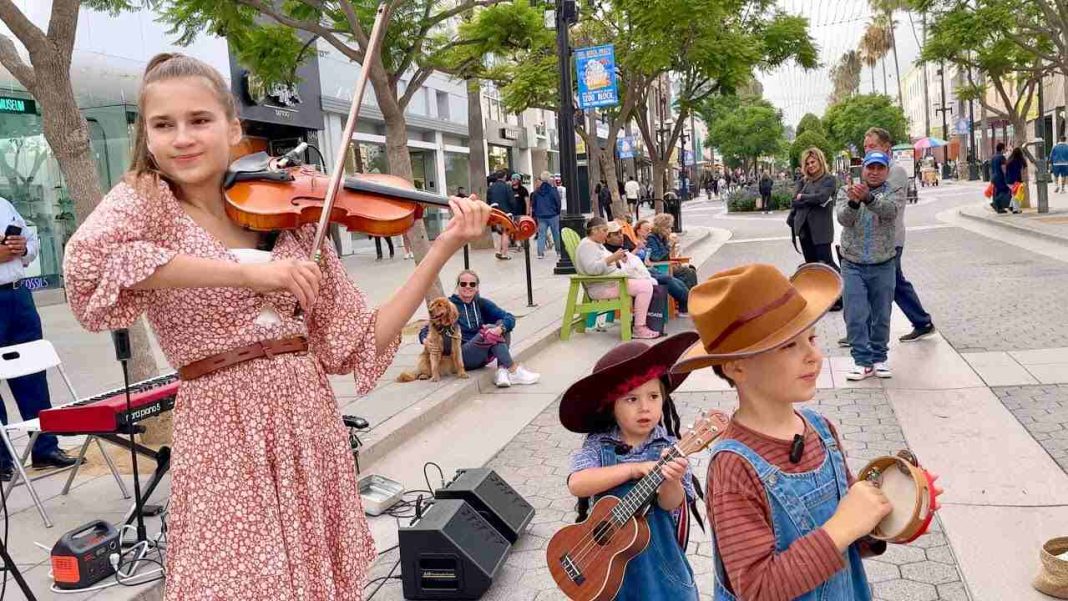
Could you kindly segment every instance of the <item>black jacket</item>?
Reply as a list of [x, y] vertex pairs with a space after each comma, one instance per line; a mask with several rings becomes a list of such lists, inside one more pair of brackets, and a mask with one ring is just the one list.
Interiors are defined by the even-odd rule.
[[[491, 185], [487, 193], [487, 200], [490, 205], [497, 204], [499, 209], [506, 213], [516, 214], [515, 201], [515, 195], [511, 185], [501, 180], [497, 180]], [[519, 214], [525, 214], [525, 208]]]
[[772, 192], [773, 186], [773, 180], [766, 175], [760, 178], [758, 186], [760, 194], [768, 194]]
[[[838, 187], [837, 179], [829, 174], [825, 174], [820, 178], [811, 182], [805, 179], [799, 181], [788, 222], [792, 225], [794, 234], [800, 237], [806, 235], [813, 244], [828, 244], [834, 241], [834, 197]], [[797, 194], [801, 195], [801, 199], [796, 199]]]

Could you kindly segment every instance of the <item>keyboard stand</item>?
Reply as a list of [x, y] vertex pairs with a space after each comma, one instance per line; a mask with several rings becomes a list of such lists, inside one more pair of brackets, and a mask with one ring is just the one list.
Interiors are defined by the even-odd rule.
[[[144, 508], [156, 488], [170, 468], [170, 459], [171, 451], [169, 447], [163, 446], [157, 451], [135, 442], [132, 449], [140, 455], [155, 461], [156, 467], [151, 477], [143, 490], [141, 502]], [[129, 450], [131, 446], [129, 439], [121, 437], [117, 434], [99, 434], [99, 438]], [[136, 502], [125, 515], [122, 524], [131, 525], [136, 519], [136, 510], [137, 506]]]

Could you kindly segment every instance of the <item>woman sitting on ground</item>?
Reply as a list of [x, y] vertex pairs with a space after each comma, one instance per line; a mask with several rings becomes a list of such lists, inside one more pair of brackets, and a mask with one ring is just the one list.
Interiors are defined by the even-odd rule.
[[[656, 214], [651, 221], [651, 230], [645, 239], [648, 250], [646, 261], [654, 263], [668, 261], [679, 256], [677, 238], [672, 232], [674, 224], [674, 217], [668, 213]], [[696, 270], [690, 265], [671, 263], [670, 268], [671, 275], [683, 281], [689, 289], [697, 284], [697, 277]]]
[[[479, 295], [480, 280], [476, 272], [464, 269], [457, 277], [456, 291], [449, 299], [457, 308], [459, 315], [457, 323], [461, 333], [463, 362], [466, 370], [478, 369], [497, 359], [497, 371], [494, 383], [499, 387], [508, 387], [514, 384], [535, 384], [540, 379], [540, 374], [525, 369], [512, 359], [509, 348], [511, 332], [515, 326], [515, 317], [491, 301]], [[419, 334], [419, 342], [424, 344], [429, 327], [425, 325]]]
[[[608, 225], [602, 217], [591, 217], [586, 224], [587, 236], [580, 241], [576, 253], [575, 268], [581, 275], [594, 275], [625, 274], [621, 267], [626, 257], [626, 251], [622, 249], [612, 252], [604, 247], [608, 234]], [[659, 337], [658, 333], [646, 327], [646, 321], [655, 283], [653, 279], [627, 277], [627, 292], [634, 300], [634, 338], [651, 339]], [[591, 298], [599, 300], [618, 298], [619, 288], [615, 282], [595, 282], [587, 285], [587, 292]]]
[[[681, 280], [662, 270], [649, 270], [644, 270], [658, 285], [666, 287], [668, 293], [676, 302], [679, 316], [686, 316], [688, 312], [688, 301], [689, 287]], [[624, 235], [618, 222], [610, 222], [608, 233], [604, 247], [613, 252], [622, 249], [628, 251], [628, 256], [640, 264], [644, 265], [644, 260], [638, 251], [632, 251], [626, 246], [630, 243]]]

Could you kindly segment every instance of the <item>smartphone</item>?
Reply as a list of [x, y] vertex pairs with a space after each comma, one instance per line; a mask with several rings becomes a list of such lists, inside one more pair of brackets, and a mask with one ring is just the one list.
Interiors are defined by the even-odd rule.
[[13, 224], [8, 226], [5, 230], [4, 235], [2, 239], [0, 239], [1, 244], [7, 237], [12, 236], [16, 236], [21, 235], [23, 229], [19, 226]]

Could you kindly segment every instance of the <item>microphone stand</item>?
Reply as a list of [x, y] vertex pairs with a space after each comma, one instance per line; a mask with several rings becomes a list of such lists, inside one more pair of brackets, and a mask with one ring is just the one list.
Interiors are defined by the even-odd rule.
[[147, 548], [148, 539], [143, 517], [143, 502], [140, 485], [134, 426], [132, 422], [132, 411], [128, 362], [132, 356], [132, 350], [128, 330], [124, 328], [112, 331], [112, 335], [116, 353], [116, 357], [122, 366], [126, 404], [126, 426], [130, 441], [130, 447], [134, 484], [135, 512], [137, 521], [136, 530], [137, 539], [135, 545], [144, 542]]
[[[28, 601], [38, 601], [10, 555], [5, 544], [7, 520], [7, 516], [6, 495], [4, 491], [4, 487], [0, 485], [0, 506], [5, 516], [5, 536], [0, 538], [0, 563], [0, 575], [4, 572], [10, 572], [15, 581]], [[3, 574], [3, 580], [4, 584], [0, 586], [6, 587], [6, 574]]]

